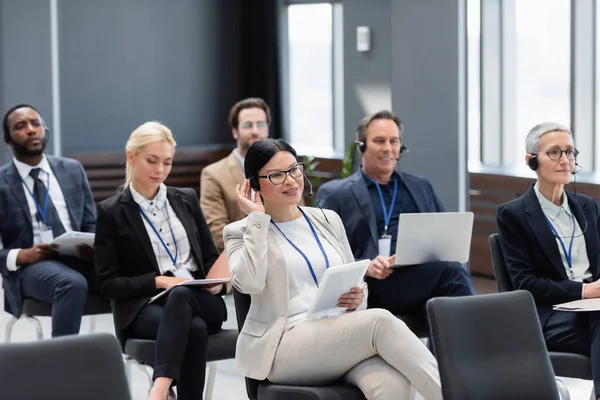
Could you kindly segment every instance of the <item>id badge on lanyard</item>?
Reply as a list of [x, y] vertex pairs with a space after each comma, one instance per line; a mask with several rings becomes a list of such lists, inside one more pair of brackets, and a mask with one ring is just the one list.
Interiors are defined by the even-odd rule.
[[378, 240], [378, 254], [382, 256], [383, 257], [387, 258], [391, 256], [391, 239], [392, 239], [391, 235], [387, 235], [383, 234]]
[[398, 189], [398, 181], [394, 178], [394, 190], [392, 198], [390, 203], [389, 210], [386, 206], [380, 186], [375, 180], [372, 180], [375, 185], [376, 186], [381, 203], [382, 212], [384, 217], [384, 231], [382, 235], [378, 240], [378, 254], [383, 257], [387, 258], [391, 256], [391, 241], [392, 237], [388, 233], [388, 229], [390, 221], [392, 216], [393, 210]]
[[[34, 194], [29, 188], [24, 180], [21, 178], [24, 185], [35, 204], [37, 211], [37, 221], [39, 225], [39, 232], [34, 234], [34, 244], [51, 244], [54, 239], [53, 232], [51, 228], [46, 225], [46, 221], [50, 189], [50, 175], [48, 174], [47, 182], [46, 187], [46, 193], [45, 200], [43, 206], [37, 202], [39, 201]], [[34, 181], [34, 187], [35, 185], [35, 179]]]
[[40, 224], [40, 232], [34, 235], [34, 240], [35, 244], [50, 244], [53, 242], [54, 238], [52, 229], [47, 227], [45, 224]]

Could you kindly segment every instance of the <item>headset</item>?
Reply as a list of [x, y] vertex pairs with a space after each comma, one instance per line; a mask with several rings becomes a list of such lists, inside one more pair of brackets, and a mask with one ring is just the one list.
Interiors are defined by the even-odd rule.
[[[539, 162], [537, 157], [537, 153], [530, 153], [530, 157], [531, 156], [527, 162], [527, 164], [531, 170], [535, 171], [537, 170], [539, 166]], [[574, 176], [575, 175], [583, 169], [575, 160], [575, 167], [573, 171], [571, 172]]]
[[249, 180], [250, 186], [254, 191], [260, 191], [260, 186], [259, 181], [257, 176], [253, 175], [249, 175], [247, 179]]
[[[582, 211], [579, 203], [577, 198], [576, 179], [576, 174], [580, 172], [583, 168], [575, 160], [575, 169], [571, 172], [573, 176], [574, 194], [575, 202], [577, 207], [580, 211], [582, 216], [584, 217], [585, 226], [582, 230], [580, 226], [581, 234], [574, 236], [577, 237], [581, 236], [584, 234], [588, 227], [587, 219], [585, 217]], [[537, 153], [530, 153], [530, 157], [531, 156], [527, 162], [527, 164], [531, 170], [536, 171], [539, 166], [539, 162], [537, 157]], [[567, 237], [560, 237], [563, 238], [569, 238]]]
[[539, 163], [537, 157], [537, 153], [530, 153], [531, 156], [527, 162], [527, 164], [531, 170], [535, 171], [538, 169], [539, 165]]
[[[357, 139], [353, 142], [357, 144], [360, 154], [365, 152], [367, 147], [366, 143]], [[410, 152], [409, 151], [409, 150], [403, 143], [401, 146], [399, 155], [400, 157], [406, 153]]]
[[[258, 177], [252, 174], [247, 177], [249, 181], [251, 189], [255, 191], [260, 191], [260, 185], [258, 179]], [[304, 179], [308, 184], [309, 188], [309, 193], [308, 193], [310, 197], [313, 197], [313, 189], [312, 184], [306, 174], [302, 174]], [[321, 207], [318, 203], [319, 202], [314, 202], [321, 211], [327, 223], [330, 223], [326, 215]]]

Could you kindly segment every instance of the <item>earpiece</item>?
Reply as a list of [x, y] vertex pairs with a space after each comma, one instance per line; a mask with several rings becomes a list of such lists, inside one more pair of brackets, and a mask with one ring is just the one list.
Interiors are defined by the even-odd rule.
[[403, 143], [400, 149], [400, 154], [399, 152], [400, 157], [409, 152], [409, 150]]
[[[353, 141], [358, 145], [358, 148], [359, 152], [364, 153], [366, 150], [366, 143], [357, 139], [357, 140]], [[404, 154], [409, 152], [409, 150], [403, 143], [401, 146], [399, 155], [401, 156]]]
[[358, 149], [360, 153], [364, 153], [366, 150], [366, 143], [363, 143], [365, 142], [359, 140], [355, 140], [354, 143], [356, 143], [358, 145]]
[[251, 188], [252, 189], [255, 191], [260, 191], [260, 185], [257, 177], [253, 175], [248, 176], [248, 177]]
[[539, 165], [539, 164], [536, 153], [532, 153], [531, 156], [528, 161], [527, 164], [530, 168], [531, 170], [536, 171]]

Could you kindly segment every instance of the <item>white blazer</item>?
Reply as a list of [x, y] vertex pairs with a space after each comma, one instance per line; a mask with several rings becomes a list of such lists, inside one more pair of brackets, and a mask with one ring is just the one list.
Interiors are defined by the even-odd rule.
[[[227, 225], [224, 230], [224, 239], [231, 275], [231, 283], [238, 291], [251, 295], [251, 306], [237, 341], [236, 354], [236, 370], [247, 377], [259, 380], [266, 379], [271, 370], [276, 351], [283, 333], [288, 311], [289, 296], [288, 291], [288, 277], [284, 255], [278, 244], [275, 232], [269, 229], [270, 215], [260, 212], [252, 212], [244, 219]], [[304, 207], [302, 209], [313, 224], [318, 233], [338, 251], [344, 263], [354, 262], [354, 257], [349, 244], [343, 224], [338, 214], [331, 210], [324, 210], [328, 223], [320, 209]], [[358, 310], [366, 308], [367, 290], [366, 283], [362, 283], [365, 289], [365, 298]]]

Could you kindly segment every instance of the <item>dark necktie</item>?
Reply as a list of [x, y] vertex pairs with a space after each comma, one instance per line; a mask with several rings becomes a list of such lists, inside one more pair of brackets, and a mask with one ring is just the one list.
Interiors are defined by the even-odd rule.
[[[55, 238], [66, 232], [65, 229], [59, 217], [56, 209], [50, 197], [48, 197], [48, 202], [46, 212], [45, 224], [52, 229]], [[37, 205], [43, 210], [46, 198], [47, 189], [43, 182], [39, 178], [40, 168], [34, 168], [29, 172], [34, 181], [34, 188], [33, 193], [37, 201]], [[36, 215], [39, 221], [42, 221], [39, 211]]]

